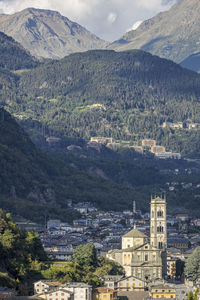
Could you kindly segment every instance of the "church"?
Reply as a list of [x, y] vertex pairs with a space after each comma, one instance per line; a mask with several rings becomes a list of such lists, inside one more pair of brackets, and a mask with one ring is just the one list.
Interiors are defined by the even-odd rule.
[[129, 232], [122, 236], [122, 245], [121, 250], [110, 250], [107, 254], [107, 258], [114, 261], [119, 264], [123, 266], [126, 276], [133, 276], [144, 281], [151, 281], [164, 278], [167, 272], [166, 265], [167, 234], [166, 211], [166, 197], [156, 197], [151, 197], [150, 212], [150, 242], [148, 237], [144, 234], [136, 229], [136, 227]]

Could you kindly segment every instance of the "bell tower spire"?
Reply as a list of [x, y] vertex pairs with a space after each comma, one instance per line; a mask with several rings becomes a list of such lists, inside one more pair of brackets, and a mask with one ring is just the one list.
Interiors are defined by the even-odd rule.
[[167, 232], [166, 211], [166, 197], [167, 196], [163, 195], [161, 197], [155, 196], [151, 196], [151, 209], [150, 213], [151, 217], [150, 236], [150, 242], [152, 246], [160, 249], [165, 250], [167, 247]]

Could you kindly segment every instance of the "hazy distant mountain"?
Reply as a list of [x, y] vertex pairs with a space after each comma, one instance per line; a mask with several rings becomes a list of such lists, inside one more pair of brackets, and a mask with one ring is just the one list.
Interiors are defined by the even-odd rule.
[[62, 16], [59, 12], [32, 8], [29, 8], [12, 15], [6, 15], [4, 14], [0, 15], [0, 30], [10, 36], [11, 36], [28, 50], [29, 50], [31, 54], [38, 57], [53, 58], [61, 58], [73, 52], [80, 52], [92, 49], [100, 49], [106, 46], [107, 42], [103, 41], [80, 25], [71, 21], [67, 18]]
[[199, 40], [200, 32], [200, 0], [183, 0], [173, 6], [169, 11], [160, 13], [151, 19], [145, 21], [139, 26], [137, 30], [133, 30], [125, 34], [122, 38], [111, 44], [109, 48], [120, 51], [132, 49], [142, 49], [151, 53], [174, 61], [180, 63], [188, 57], [193, 54], [200, 52], [200, 38]]

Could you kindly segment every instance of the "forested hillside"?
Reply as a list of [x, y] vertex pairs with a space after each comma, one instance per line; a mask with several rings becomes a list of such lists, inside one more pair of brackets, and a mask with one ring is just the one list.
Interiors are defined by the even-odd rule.
[[18, 43], [12, 38], [1, 32], [0, 33], [0, 68], [2, 68], [10, 70], [29, 69], [35, 67], [39, 65], [39, 61], [38, 61], [33, 57]]
[[51, 130], [53, 135], [88, 139], [92, 136], [108, 136], [118, 140], [129, 140], [139, 144], [142, 138], [151, 137], [166, 146], [168, 150], [181, 151], [186, 154], [198, 154], [199, 140], [199, 131], [188, 133], [184, 131], [174, 132], [174, 130], [164, 129], [161, 126], [164, 121], [179, 122], [199, 122], [200, 108], [199, 98], [200, 94], [200, 78], [198, 74], [184, 69], [172, 62], [152, 55], [139, 50], [117, 53], [113, 51], [97, 51], [91, 51], [71, 55], [59, 61], [52, 61], [28, 72], [22, 72], [17, 82], [18, 87], [17, 97], [4, 101], [10, 111], [21, 119], [31, 118], [37, 120]]
[[[141, 202], [141, 208], [145, 208], [145, 204], [148, 197], [149, 189], [141, 192], [113, 182], [109, 179], [105, 179], [88, 174], [88, 172], [80, 171], [75, 165], [65, 162], [61, 159], [56, 159], [42, 152], [36, 148], [29, 138], [8, 113], [1, 109], [0, 114], [0, 207], [17, 215], [36, 221], [43, 224], [47, 214], [50, 218], [58, 218], [70, 222], [79, 214], [67, 208], [68, 199], [72, 199], [74, 203], [81, 201], [88, 201], [101, 208], [118, 210], [127, 208], [132, 206], [132, 200], [140, 198]], [[144, 184], [154, 184], [158, 176], [157, 171], [151, 168], [148, 170], [135, 165], [134, 172], [137, 176], [133, 181], [133, 185]], [[142, 182], [144, 175], [146, 171], [146, 181]], [[148, 176], [154, 180], [149, 180]]]

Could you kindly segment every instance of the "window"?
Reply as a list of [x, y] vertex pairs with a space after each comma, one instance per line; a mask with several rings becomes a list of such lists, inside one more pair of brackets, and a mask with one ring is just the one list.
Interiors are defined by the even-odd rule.
[[157, 228], [157, 232], [163, 232], [164, 230], [163, 226], [158, 226]]
[[163, 243], [161, 242], [158, 243], [158, 248], [161, 249], [163, 248]]
[[159, 217], [163, 217], [163, 211], [161, 210], [160, 209], [157, 213], [158, 218]]
[[148, 255], [145, 255], [145, 261], [148, 261]]
[[37, 289], [37, 293], [38, 292], [41, 290]]
[[64, 296], [64, 293], [61, 293], [61, 296]]

